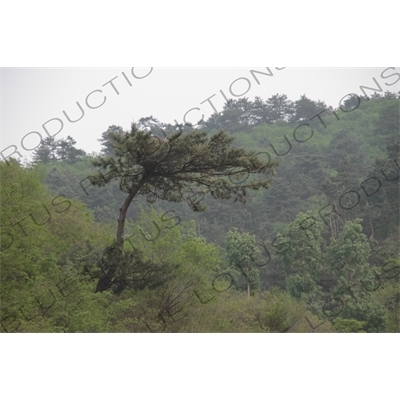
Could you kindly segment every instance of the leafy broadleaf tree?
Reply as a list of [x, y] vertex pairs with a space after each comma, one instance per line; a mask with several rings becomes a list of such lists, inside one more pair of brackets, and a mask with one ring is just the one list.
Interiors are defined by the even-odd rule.
[[247, 296], [250, 298], [251, 290], [256, 291], [260, 285], [260, 276], [259, 271], [256, 266], [258, 258], [261, 252], [257, 246], [255, 236], [248, 233], [241, 233], [235, 228], [228, 232], [226, 239], [226, 246], [228, 262], [230, 266], [236, 274], [238, 276], [244, 275], [245, 279], [245, 285], [247, 292]]
[[[0, 332], [73, 332], [77, 331], [96, 332], [114, 329], [113, 313], [108, 314], [109, 297], [107, 293], [93, 293], [93, 283], [80, 273], [79, 265], [70, 263], [70, 253], [76, 258], [86, 250], [86, 243], [96, 246], [102, 246], [105, 241], [109, 239], [107, 234], [94, 223], [87, 209], [81, 204], [72, 200], [68, 200], [62, 196], [52, 197], [42, 184], [38, 173], [33, 168], [23, 168], [13, 159], [9, 164], [0, 161], [1, 188], [0, 193], [0, 225], [1, 229], [0, 256], [1, 273], [0, 278]], [[112, 322], [106, 322], [110, 317]]]
[[300, 213], [295, 220], [287, 227], [284, 237], [278, 241], [278, 251], [282, 260], [286, 277], [287, 289], [290, 294], [295, 298], [305, 300], [308, 306], [316, 313], [320, 304], [322, 289], [320, 282], [323, 271], [323, 241], [322, 237], [323, 229], [323, 225], [321, 221], [312, 216], [312, 211], [306, 213]]
[[[114, 179], [118, 181], [120, 190], [127, 196], [120, 210], [116, 238], [116, 247], [122, 250], [124, 242], [124, 228], [128, 208], [138, 194], [147, 196], [147, 200], [152, 203], [158, 199], [179, 203], [184, 200], [194, 212], [205, 210], [202, 200], [208, 194], [216, 198], [245, 202], [248, 190], [269, 189], [271, 179], [266, 179], [265, 175], [275, 174], [276, 162], [262, 162], [255, 152], [232, 147], [234, 138], [222, 131], [212, 135], [196, 131], [184, 134], [180, 131], [163, 140], [139, 129], [132, 123], [131, 130], [123, 134], [110, 132], [110, 144], [115, 154], [114, 156], [99, 157], [93, 160], [93, 165], [100, 168], [98, 173], [89, 177], [91, 185], [104, 186]], [[97, 291], [107, 290], [115, 272], [111, 266], [106, 278], [99, 282]], [[258, 176], [248, 179], [250, 175]]]
[[340, 299], [344, 310], [340, 313], [340, 318], [353, 319], [366, 322], [365, 326], [366, 332], [378, 332], [384, 330], [385, 326], [385, 318], [384, 311], [381, 306], [372, 300], [372, 294], [379, 286], [379, 279], [377, 279], [377, 271], [369, 265], [370, 249], [370, 245], [368, 239], [362, 231], [362, 219], [357, 219], [346, 223], [344, 230], [337, 241], [332, 242], [328, 249], [327, 256], [327, 261], [332, 271], [337, 277], [337, 285], [331, 290], [333, 299]]

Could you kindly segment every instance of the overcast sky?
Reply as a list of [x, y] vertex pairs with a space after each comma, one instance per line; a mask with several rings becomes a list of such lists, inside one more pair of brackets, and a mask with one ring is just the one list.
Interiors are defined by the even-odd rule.
[[[296, 68], [270, 67], [270, 72], [264, 67], [232, 68], [181, 68], [123, 68], [105, 69], [2, 68], [1, 73], [1, 150], [15, 144], [23, 156], [29, 157], [32, 152], [23, 150], [22, 143], [28, 150], [37, 146], [41, 137], [47, 137], [46, 130], [58, 139], [71, 135], [77, 142], [77, 146], [88, 152], [101, 150], [97, 140], [110, 125], [119, 125], [128, 130], [132, 121], [152, 115], [163, 122], [182, 123], [185, 113], [194, 108], [187, 116], [187, 122], [197, 123], [203, 115], [207, 118], [216, 110], [221, 111], [225, 100], [221, 90], [227, 98], [247, 97], [252, 100], [256, 96], [266, 99], [275, 93], [286, 94], [292, 100], [296, 100], [303, 94], [314, 100], [322, 100], [335, 109], [343, 97], [350, 93], [362, 94], [360, 86], [377, 87], [376, 80], [383, 90], [400, 91], [399, 68], [395, 70], [390, 67], [372, 68]], [[76, 122], [69, 122], [63, 111], [74, 121], [82, 118]], [[3, 153], [6, 157], [13, 151], [9, 149]], [[78, 108], [77, 101], [81, 105], [83, 112]]]

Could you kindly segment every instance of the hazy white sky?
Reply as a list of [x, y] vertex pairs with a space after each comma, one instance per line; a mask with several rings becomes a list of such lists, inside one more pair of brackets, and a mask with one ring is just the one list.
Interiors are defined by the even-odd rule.
[[[229, 98], [238, 98], [245, 92], [244, 96], [252, 99], [256, 96], [266, 99], [275, 93], [286, 94], [292, 100], [296, 100], [303, 94], [314, 100], [322, 100], [333, 107], [337, 107], [340, 100], [349, 93], [363, 94], [359, 86], [377, 87], [377, 83], [385, 90], [396, 92], [400, 90], [399, 68], [390, 67], [372, 68], [296, 68], [270, 67], [270, 72], [264, 67], [232, 68], [140, 68], [123, 67], [115, 69], [101, 69], [5, 68], [1, 69], [1, 149], [6, 157], [14, 151], [7, 146], [15, 145], [23, 156], [29, 157], [31, 152], [22, 148], [31, 149], [38, 145], [41, 137], [47, 137], [45, 129], [52, 135], [58, 133], [55, 137], [59, 139], [71, 135], [77, 142], [77, 146], [88, 152], [99, 151], [100, 146], [97, 140], [110, 125], [119, 125], [128, 130], [132, 121], [151, 115], [164, 122], [181, 123], [186, 112], [194, 108], [201, 109], [191, 111], [186, 118], [188, 122], [196, 123], [204, 115], [207, 119], [212, 113], [214, 107], [221, 112], [225, 100], [221, 91]], [[272, 76], [251, 72], [252, 70], [271, 74]], [[77, 101], [81, 105], [83, 112], [78, 108]], [[373, 90], [367, 90], [367, 94], [372, 94]], [[64, 111], [73, 122], [69, 122]]]

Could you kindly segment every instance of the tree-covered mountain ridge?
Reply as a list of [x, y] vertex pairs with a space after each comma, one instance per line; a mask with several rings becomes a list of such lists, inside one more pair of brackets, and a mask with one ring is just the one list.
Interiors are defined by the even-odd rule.
[[[227, 101], [223, 111], [198, 124], [179, 127], [163, 123], [152, 117], [141, 118], [135, 126], [143, 132], [151, 132], [157, 150], [181, 129], [183, 137], [194, 132], [207, 132], [207, 138], [223, 130], [233, 139], [232, 148], [244, 149], [276, 170], [268, 190], [247, 190], [244, 203], [210, 197], [205, 188], [199, 188], [180, 202], [165, 201], [149, 193], [135, 198], [128, 211], [125, 233], [126, 245], [121, 253], [111, 244], [124, 196], [115, 180], [103, 187], [94, 186], [89, 178], [99, 173], [92, 160], [114, 156], [113, 138], [133, 133], [112, 125], [101, 136], [102, 154], [90, 156], [76, 148], [73, 138], [45, 140], [35, 154], [34, 163], [27, 168], [2, 165], [5, 181], [19, 189], [1, 190], [7, 203], [12, 198], [18, 208], [2, 214], [2, 223], [12, 244], [3, 253], [10, 268], [4, 278], [4, 330], [43, 331], [249, 331], [254, 332], [289, 331], [398, 332], [399, 272], [399, 190], [398, 186], [399, 96], [388, 92], [370, 97], [349, 96], [335, 109], [303, 96], [293, 103], [284, 95], [276, 95], [265, 101], [243, 99]], [[100, 293], [94, 290], [99, 277], [116, 266], [112, 287]], [[229, 185], [244, 185], [248, 176], [227, 175]], [[205, 203], [205, 212], [193, 212], [187, 201]], [[31, 194], [22, 187], [27, 180], [36, 182]], [[62, 228], [74, 234], [62, 245]], [[33, 237], [22, 223], [21, 218], [39, 235]], [[71, 295], [64, 296], [64, 283], [70, 282]], [[27, 203], [39, 191], [43, 199]]]

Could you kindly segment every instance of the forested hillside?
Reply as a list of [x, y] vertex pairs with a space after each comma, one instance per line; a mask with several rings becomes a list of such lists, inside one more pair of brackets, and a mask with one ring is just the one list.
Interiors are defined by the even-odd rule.
[[[370, 97], [347, 96], [336, 108], [303, 96], [295, 102], [278, 94], [266, 100], [260, 98], [229, 100], [222, 111], [195, 125], [177, 126], [161, 122], [152, 116], [142, 118], [128, 130], [114, 125], [98, 135], [103, 148], [102, 154], [86, 154], [70, 136], [63, 140], [48, 138], [36, 149], [31, 164], [23, 166], [15, 160], [1, 161], [1, 331], [6, 332], [400, 332], [399, 165], [400, 96], [388, 92]], [[154, 180], [144, 183], [140, 169], [134, 169], [128, 160], [134, 160], [148, 172], [153, 167]], [[234, 172], [218, 172], [224, 163]], [[126, 203], [126, 220], [120, 220]]]

